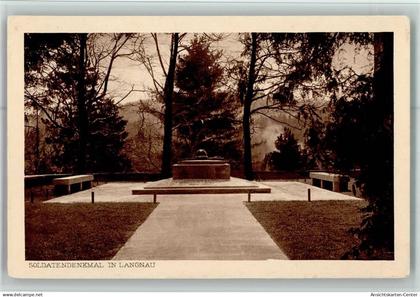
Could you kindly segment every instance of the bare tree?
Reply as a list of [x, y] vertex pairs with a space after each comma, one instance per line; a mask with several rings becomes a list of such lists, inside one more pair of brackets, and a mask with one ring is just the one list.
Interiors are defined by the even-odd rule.
[[[112, 67], [116, 59], [124, 55], [122, 48], [131, 37], [131, 34], [94, 34], [80, 33], [78, 34], [63, 34], [51, 36], [47, 34], [28, 34], [25, 38], [25, 101], [28, 113], [32, 107], [40, 110], [47, 124], [65, 135], [73, 134], [77, 139], [78, 145], [75, 172], [86, 172], [87, 145], [90, 133], [90, 114], [99, 101], [103, 101], [108, 94], [108, 84], [110, 80]], [[101, 121], [97, 117], [96, 121]]]
[[253, 178], [252, 160], [251, 147], [251, 132], [250, 128], [251, 112], [251, 107], [252, 101], [254, 97], [254, 86], [256, 78], [256, 63], [258, 47], [257, 34], [255, 33], [251, 33], [251, 41], [250, 58], [250, 62], [248, 72], [248, 78], [246, 86], [246, 90], [245, 95], [243, 101], [243, 125], [244, 159], [244, 168], [245, 178], [252, 180]]
[[164, 94], [163, 98], [165, 107], [164, 118], [164, 136], [163, 141], [162, 164], [162, 169], [161, 169], [163, 177], [170, 177], [171, 175], [172, 144], [172, 119], [173, 95], [175, 75], [175, 71], [178, 52], [179, 42], [179, 33], [173, 33], [171, 36], [171, 48], [170, 55], [169, 64], [164, 87]]
[[[165, 61], [159, 41], [159, 35], [151, 32], [150, 36], [155, 50], [155, 55], [146, 52], [144, 48], [145, 39], [144, 36], [138, 38], [139, 41], [135, 43], [132, 59], [142, 63], [152, 79], [153, 85], [153, 93], [163, 102], [163, 112], [158, 111], [144, 105], [143, 110], [156, 115], [162, 119], [164, 130], [162, 156], [161, 173], [163, 177], [167, 177], [171, 176], [172, 149], [173, 117], [173, 97], [175, 76], [175, 72], [178, 54], [183, 50], [181, 43], [186, 34], [174, 33], [170, 33], [170, 47], [167, 62]], [[163, 80], [159, 79], [156, 72], [160, 72], [163, 76]], [[160, 71], [156, 71], [156, 64], [158, 64]], [[157, 63], [153, 62], [157, 59]]]
[[[237, 60], [233, 72], [234, 78], [237, 82], [237, 92], [243, 107], [244, 174], [247, 179], [253, 179], [252, 156], [252, 116], [263, 116], [275, 122], [300, 130], [310, 122], [320, 120], [322, 116], [322, 110], [328, 107], [329, 102], [328, 98], [332, 97], [337, 90], [338, 80], [333, 87], [330, 82], [333, 76], [331, 64], [335, 51], [344, 41], [333, 34], [326, 33], [321, 35], [298, 33], [288, 34], [246, 33], [240, 35], [240, 39], [244, 46], [244, 50], [241, 58]], [[279, 112], [295, 120], [300, 125], [296, 126], [289, 121], [285, 121], [278, 118]]]
[[83, 34], [78, 34], [80, 46], [79, 47], [79, 59], [77, 81], [77, 98], [78, 120], [79, 144], [77, 170], [80, 174], [85, 172], [86, 158], [86, 150], [88, 134], [88, 117], [86, 109], [85, 83], [86, 65], [85, 57], [86, 53], [86, 48], [87, 34], [81, 33]]

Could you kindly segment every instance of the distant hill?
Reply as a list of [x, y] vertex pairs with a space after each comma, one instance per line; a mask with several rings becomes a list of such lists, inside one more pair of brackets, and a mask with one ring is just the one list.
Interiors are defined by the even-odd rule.
[[254, 123], [254, 132], [252, 135], [253, 149], [252, 147], [253, 161], [256, 170], [259, 170], [263, 163], [266, 154], [275, 150], [275, 142], [278, 136], [284, 132], [284, 127], [286, 126], [291, 129], [299, 144], [303, 145], [304, 141], [304, 131], [292, 127], [299, 127], [299, 124], [296, 119], [280, 111], [278, 112], [271, 112], [269, 115], [279, 121], [278, 122], [262, 115], [256, 115], [253, 117]]
[[141, 113], [140, 108], [144, 103], [153, 105], [155, 104], [154, 108], [159, 109], [159, 105], [150, 100], [151, 101], [141, 101], [128, 103], [120, 106], [120, 115], [127, 121], [126, 130], [128, 134], [124, 148], [124, 152], [131, 161], [133, 172], [158, 172], [160, 168], [161, 151], [163, 135], [163, 128], [160, 119], [148, 113]]
[[[292, 129], [292, 131], [299, 144], [303, 147], [304, 139], [304, 129], [297, 129], [292, 127], [299, 127], [300, 123], [296, 119], [285, 113], [280, 111], [276, 112], [271, 111], [270, 116], [276, 119], [282, 123], [280, 123], [262, 115], [256, 115], [253, 117], [254, 125], [254, 133], [252, 134], [253, 148], [253, 160], [257, 170], [262, 163], [266, 154], [275, 150], [275, 142], [278, 136], [283, 133], [285, 125]], [[138, 137], [139, 129], [141, 125], [141, 119], [139, 109], [142, 102], [138, 101], [125, 104], [120, 106], [120, 114], [128, 122], [125, 130], [129, 133], [128, 140], [131, 142], [139, 142]], [[145, 133], [151, 127], [157, 135], [163, 135], [163, 126], [159, 119], [152, 115], [146, 114], [143, 120], [144, 130]], [[151, 101], [143, 101], [143, 103], [150, 104], [159, 110], [160, 106], [156, 103], [150, 100]]]
[[[141, 118], [139, 112], [140, 104], [140, 100], [138, 101], [124, 104], [119, 107], [120, 114], [127, 122], [126, 130], [129, 134], [129, 138], [133, 137], [137, 134]], [[156, 128], [163, 132], [163, 130], [158, 119], [150, 114], [146, 114], [144, 120], [148, 124], [154, 124]], [[155, 103], [151, 100], [143, 100], [143, 103], [155, 105], [155, 108], [159, 108], [158, 104]]]

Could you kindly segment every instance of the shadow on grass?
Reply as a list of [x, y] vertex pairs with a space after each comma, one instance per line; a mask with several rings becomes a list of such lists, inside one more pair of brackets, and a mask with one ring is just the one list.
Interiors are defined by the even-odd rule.
[[359, 226], [362, 218], [361, 208], [367, 205], [366, 201], [360, 200], [353, 200], [351, 201], [314, 201], [310, 202], [302, 201], [268, 201], [245, 203], [250, 211], [280, 248], [284, 251], [289, 258], [293, 260], [340, 260], [343, 255], [359, 242], [348, 230]]
[[110, 260], [134, 232], [148, 217], [158, 204], [148, 203], [97, 203], [93, 204], [87, 203], [62, 204], [57, 203], [25, 203], [25, 252], [27, 260]]

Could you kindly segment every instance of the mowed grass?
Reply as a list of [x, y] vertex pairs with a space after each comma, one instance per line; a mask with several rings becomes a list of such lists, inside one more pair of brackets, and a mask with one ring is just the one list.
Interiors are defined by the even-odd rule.
[[57, 203], [25, 203], [25, 246], [27, 260], [107, 260], [112, 258], [133, 233], [147, 218], [158, 204], [150, 203], [97, 203], [93, 204], [87, 203], [62, 204]]
[[350, 228], [359, 227], [362, 217], [360, 209], [366, 205], [365, 201], [347, 200], [349, 201], [314, 201], [310, 202], [302, 201], [269, 201], [246, 203], [247, 207], [275, 242], [286, 254], [291, 260], [338, 260], [355, 245], [359, 242], [349, 231]]

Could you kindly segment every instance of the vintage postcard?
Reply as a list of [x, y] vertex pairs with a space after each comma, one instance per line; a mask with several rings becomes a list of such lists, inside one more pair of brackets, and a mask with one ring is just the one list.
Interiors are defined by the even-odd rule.
[[26, 278], [400, 278], [409, 275], [410, 251], [410, 81], [409, 20], [403, 16], [251, 16], [104, 17], [76, 16], [11, 16], [8, 21], [8, 99], [7, 103], [8, 183], [8, 270], [11, 277]]

